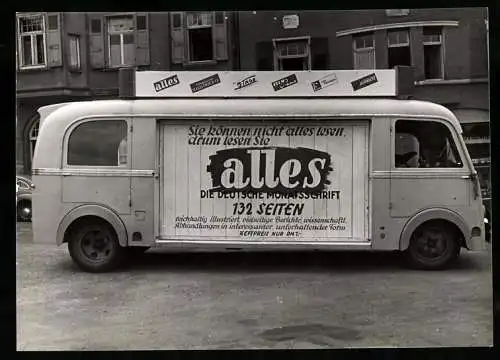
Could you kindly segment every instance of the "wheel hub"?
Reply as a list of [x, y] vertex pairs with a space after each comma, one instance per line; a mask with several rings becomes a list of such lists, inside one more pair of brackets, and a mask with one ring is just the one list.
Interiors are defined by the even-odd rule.
[[89, 259], [96, 260], [101, 260], [109, 256], [111, 252], [111, 242], [108, 236], [98, 231], [93, 232], [89, 232], [83, 237], [82, 242], [82, 248], [83, 252]]
[[419, 238], [419, 251], [423, 256], [428, 257], [437, 257], [442, 256], [446, 249], [446, 243], [444, 237], [440, 232], [435, 232], [427, 231]]

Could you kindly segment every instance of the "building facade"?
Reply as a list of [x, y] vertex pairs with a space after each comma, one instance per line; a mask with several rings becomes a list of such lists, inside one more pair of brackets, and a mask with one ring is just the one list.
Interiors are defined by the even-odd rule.
[[32, 157], [38, 134], [39, 120], [37, 109], [41, 106], [63, 102], [110, 98], [118, 96], [118, 69], [124, 67], [133, 66], [143, 70], [236, 70], [236, 49], [233, 34], [235, 16], [230, 12], [179, 13], [145, 13], [135, 12], [113, 13], [20, 13], [16, 14], [17, 32], [17, 100], [16, 169], [18, 174], [30, 174]]
[[482, 8], [461, 8], [457, 9], [401, 9], [354, 11], [287, 11], [195, 12], [147, 13], [133, 12], [111, 13], [17, 13], [17, 168], [19, 173], [30, 173], [32, 156], [38, 132], [38, 107], [59, 102], [116, 97], [118, 93], [118, 68], [132, 66], [142, 70], [272, 70], [385, 69], [400, 65], [413, 66], [416, 79], [414, 98], [440, 103], [454, 112], [463, 125], [465, 137], [485, 189], [489, 189], [489, 126], [487, 9]]
[[397, 9], [354, 11], [245, 11], [238, 14], [241, 70], [272, 70], [387, 69], [399, 65], [413, 66], [416, 82], [413, 98], [439, 103], [453, 111], [463, 126], [466, 142], [479, 174], [484, 192], [489, 194], [489, 156], [489, 109], [487, 8], [459, 8], [455, 9]]

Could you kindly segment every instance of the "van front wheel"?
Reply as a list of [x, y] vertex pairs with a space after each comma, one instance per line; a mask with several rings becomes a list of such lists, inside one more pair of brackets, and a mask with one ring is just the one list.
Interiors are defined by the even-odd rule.
[[443, 222], [433, 221], [424, 224], [418, 227], [412, 235], [408, 249], [405, 252], [407, 262], [413, 268], [428, 270], [433, 270], [444, 269], [457, 259], [460, 251], [460, 246], [457, 234], [453, 227]]
[[93, 222], [82, 224], [73, 231], [68, 241], [68, 249], [73, 260], [82, 270], [95, 273], [110, 271], [119, 266], [123, 259], [124, 255], [124, 249], [120, 246], [115, 232], [110, 225], [103, 221], [101, 222]]

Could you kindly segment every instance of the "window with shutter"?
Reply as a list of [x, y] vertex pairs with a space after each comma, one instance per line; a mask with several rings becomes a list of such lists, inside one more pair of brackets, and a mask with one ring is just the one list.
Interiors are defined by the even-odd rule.
[[274, 45], [275, 70], [287, 71], [290, 70], [311, 70], [310, 38], [306, 37], [302, 38], [276, 39], [274, 41], [275, 47]]
[[228, 60], [228, 54], [227, 15], [223, 12], [191, 12], [187, 13], [171, 12], [172, 63], [184, 63], [199, 62], [219, 60]]
[[[213, 61], [216, 57], [215, 51], [216, 43], [214, 25], [214, 12], [195, 12], [187, 14], [187, 35], [186, 37], [188, 42], [187, 51], [187, 56], [188, 62], [194, 62]], [[217, 34], [221, 34], [220, 25], [219, 26]]]
[[133, 16], [121, 16], [119, 17], [111, 17], [107, 18], [107, 33], [108, 41], [109, 67], [115, 67], [129, 66], [135, 64], [135, 50], [136, 48], [134, 19]]

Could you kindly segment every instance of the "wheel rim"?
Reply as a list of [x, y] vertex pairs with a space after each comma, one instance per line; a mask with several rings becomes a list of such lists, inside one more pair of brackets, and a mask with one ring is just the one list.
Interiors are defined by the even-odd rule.
[[80, 243], [82, 252], [85, 257], [90, 261], [96, 263], [105, 261], [112, 255], [113, 249], [113, 242], [110, 236], [110, 234], [105, 231], [99, 230], [88, 230], [82, 237]]
[[448, 250], [448, 240], [446, 235], [443, 230], [435, 228], [428, 228], [422, 231], [415, 237], [416, 250], [419, 256], [426, 259], [431, 260], [438, 260], [444, 256], [445, 256]]

